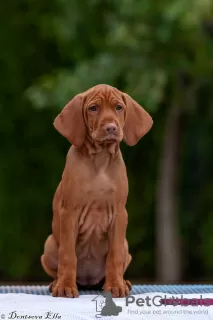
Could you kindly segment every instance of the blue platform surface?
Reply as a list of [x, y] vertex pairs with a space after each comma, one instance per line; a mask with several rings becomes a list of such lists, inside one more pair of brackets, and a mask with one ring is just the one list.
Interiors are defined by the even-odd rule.
[[[200, 284], [196, 285], [197, 284], [190, 285], [186, 284], [188, 285], [133, 285], [132, 289], [131, 294], [142, 294], [146, 293], [157, 292], [173, 294], [190, 294], [195, 293], [199, 294], [206, 293], [213, 293], [213, 285], [204, 285]], [[23, 286], [9, 286], [3, 285], [5, 286], [0, 286], [0, 294], [7, 293], [22, 293], [40, 295], [50, 295], [49, 291], [47, 286], [40, 286], [36, 285], [36, 286], [31, 285]], [[101, 291], [88, 290], [86, 291], [80, 290], [80, 294], [90, 294], [92, 295], [101, 293]]]

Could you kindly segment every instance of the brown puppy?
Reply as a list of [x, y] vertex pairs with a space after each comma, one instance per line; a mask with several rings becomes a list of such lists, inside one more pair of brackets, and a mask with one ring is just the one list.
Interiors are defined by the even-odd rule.
[[128, 219], [125, 207], [128, 194], [128, 183], [126, 170], [119, 146], [122, 139], [130, 146], [135, 145], [152, 127], [153, 121], [149, 114], [128, 95], [109, 85], [98, 85], [74, 97], [64, 108], [54, 121], [54, 126], [59, 133], [68, 139], [72, 146], [68, 152], [65, 168], [59, 185], [56, 191], [53, 201], [53, 212], [52, 233], [45, 242], [44, 253], [41, 258], [42, 265], [47, 274], [56, 279], [51, 286], [52, 296], [78, 297], [77, 283], [84, 286], [96, 285], [105, 279], [104, 290], [111, 292], [113, 297], [120, 297], [128, 295], [131, 287], [130, 283], [122, 278], [131, 260], [131, 256], [128, 251], [128, 244], [126, 238], [126, 231]]

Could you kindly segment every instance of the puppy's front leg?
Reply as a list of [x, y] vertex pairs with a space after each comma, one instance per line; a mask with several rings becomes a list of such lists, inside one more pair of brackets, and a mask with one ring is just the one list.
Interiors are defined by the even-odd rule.
[[53, 296], [64, 297], [69, 297], [73, 298], [79, 296], [76, 283], [76, 278], [77, 260], [75, 246], [76, 246], [77, 230], [77, 213], [74, 209], [62, 207], [60, 211], [60, 233], [59, 256], [58, 270], [57, 277], [57, 281], [55, 286], [53, 287], [52, 292]]
[[126, 209], [120, 207], [115, 218], [114, 224], [109, 234], [109, 252], [107, 257], [106, 266], [104, 290], [105, 292], [110, 291], [113, 297], [121, 297], [129, 295], [129, 289], [125, 282], [123, 278], [124, 272], [124, 246], [126, 235], [126, 230], [128, 221]]

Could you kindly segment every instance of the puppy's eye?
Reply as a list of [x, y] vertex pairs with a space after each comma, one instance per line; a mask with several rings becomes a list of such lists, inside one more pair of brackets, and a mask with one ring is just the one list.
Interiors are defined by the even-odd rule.
[[124, 108], [122, 106], [118, 105], [116, 107], [116, 111], [120, 111]]
[[88, 108], [89, 111], [94, 112], [98, 111], [98, 107], [95, 105], [91, 106]]

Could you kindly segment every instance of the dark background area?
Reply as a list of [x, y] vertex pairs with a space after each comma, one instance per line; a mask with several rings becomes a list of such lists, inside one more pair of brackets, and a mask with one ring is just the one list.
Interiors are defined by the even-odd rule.
[[141, 104], [153, 116], [154, 124], [152, 129], [133, 149], [122, 143], [122, 151], [127, 166], [130, 188], [128, 204], [129, 222], [127, 235], [133, 260], [127, 274], [132, 281], [150, 282], [211, 282], [213, 278], [213, 150], [213, 9], [211, 1], [171, 0], [148, 1], [128, 0], [96, 0], [70, 1], [13, 0], [2, 2], [0, 6], [0, 69], [1, 73], [0, 90], [1, 150], [0, 163], [0, 282], [40, 282], [49, 280], [39, 264], [45, 239], [51, 231], [52, 207], [52, 198], [61, 176], [69, 143], [55, 131], [52, 124], [56, 116], [67, 102], [76, 94], [98, 83], [107, 83], [125, 91]]

